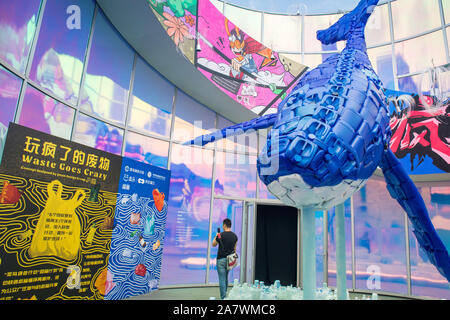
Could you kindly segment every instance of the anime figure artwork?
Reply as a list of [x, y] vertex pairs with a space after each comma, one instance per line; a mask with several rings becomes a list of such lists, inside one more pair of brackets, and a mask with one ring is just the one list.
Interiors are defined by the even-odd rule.
[[258, 34], [252, 35], [247, 33], [226, 17], [208, 0], [198, 0], [198, 8], [197, 27], [195, 31], [195, 67], [215, 85], [228, 96], [245, 107], [258, 114], [266, 108], [276, 108], [292, 87], [294, 83], [306, 69], [304, 65], [295, 62], [285, 55], [279, 54], [273, 50], [272, 45], [266, 46], [258, 41]]
[[[271, 114], [194, 139], [186, 144], [204, 145], [222, 138], [254, 130], [271, 127], [266, 144], [258, 158], [257, 165], [259, 177], [267, 186], [269, 191], [284, 203], [302, 209], [303, 277], [304, 299], [315, 299], [315, 252], [314, 213], [316, 209], [323, 210], [336, 206], [337, 230], [343, 230], [343, 202], [362, 187], [378, 166], [382, 169], [390, 195], [395, 198], [407, 214], [413, 226], [416, 238], [432, 263], [444, 277], [450, 280], [450, 257], [444, 245], [433, 227], [421, 195], [389, 147], [391, 135], [387, 103], [382, 82], [373, 69], [368, 57], [364, 33], [365, 25], [380, 0], [361, 0], [355, 9], [342, 17], [328, 29], [317, 32], [317, 37], [324, 45], [346, 40], [346, 47], [341, 53], [329, 56], [321, 65], [306, 73], [286, 99], [280, 103], [276, 114]], [[345, 233], [337, 232], [337, 265], [338, 299], [346, 299], [345, 280]]]
[[[243, 69], [249, 73], [257, 73], [258, 69], [252, 55], [253, 53], [257, 53], [265, 49], [267, 49], [269, 55], [272, 59], [267, 62], [273, 63], [274, 57], [270, 49], [266, 48], [261, 44], [250, 37], [246, 37], [244, 33], [240, 32], [239, 28], [236, 26], [230, 31], [228, 18], [225, 18], [225, 29], [228, 36], [230, 49], [235, 56], [231, 61], [230, 75], [235, 78], [242, 79], [244, 75]], [[266, 63], [263, 66], [270, 64]]]

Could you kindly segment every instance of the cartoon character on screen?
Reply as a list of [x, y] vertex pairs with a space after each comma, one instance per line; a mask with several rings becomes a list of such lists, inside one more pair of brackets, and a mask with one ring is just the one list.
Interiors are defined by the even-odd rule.
[[[425, 95], [421, 96], [417, 95], [403, 95], [399, 97], [390, 97], [390, 101], [394, 102], [395, 110], [391, 116], [390, 125], [392, 132], [392, 137], [390, 143], [390, 147], [397, 157], [401, 159], [409, 155], [411, 166], [411, 170], [415, 170], [425, 161], [427, 157], [431, 158], [434, 166], [445, 172], [450, 172], [450, 97], [441, 102], [436, 97]], [[398, 99], [404, 104], [401, 110]]]
[[255, 53], [263, 46], [248, 36], [246, 39], [245, 36], [236, 25], [230, 32], [229, 23], [228, 18], [225, 18], [225, 28], [228, 36], [230, 48], [235, 56], [232, 60], [231, 64], [230, 75], [235, 78], [242, 79], [245, 74], [241, 71], [241, 67], [242, 68], [251, 73], [258, 71], [256, 64], [251, 53]]
[[267, 115], [196, 138], [186, 144], [204, 145], [222, 138], [271, 127], [266, 144], [258, 157], [257, 166], [259, 177], [271, 193], [284, 203], [301, 209], [303, 295], [304, 299], [314, 299], [316, 291], [315, 210], [326, 210], [336, 207], [336, 247], [337, 299], [347, 299], [346, 276], [344, 202], [363, 186], [379, 166], [383, 173], [390, 194], [406, 212], [413, 226], [413, 231], [421, 247], [426, 253], [430, 261], [445, 278], [450, 281], [450, 256], [431, 222], [426, 206], [417, 188], [389, 147], [391, 132], [389, 125], [389, 113], [383, 85], [368, 59], [364, 32], [367, 21], [380, 0], [361, 0], [355, 9], [341, 17], [335, 24], [326, 29], [317, 32], [317, 37], [324, 45], [346, 40], [346, 48], [340, 53], [331, 55], [321, 64], [304, 75], [289, 95], [279, 105], [277, 113]]

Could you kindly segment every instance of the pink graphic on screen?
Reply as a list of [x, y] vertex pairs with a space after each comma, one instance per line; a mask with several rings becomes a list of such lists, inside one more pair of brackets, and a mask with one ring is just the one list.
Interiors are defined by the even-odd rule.
[[295, 75], [287, 72], [277, 53], [258, 42], [244, 32], [225, 17], [207, 0], [199, 0], [198, 5], [196, 61], [196, 66], [205, 76], [230, 97], [247, 108], [257, 112], [268, 106], [276, 107], [283, 97], [290, 84], [294, 81]]

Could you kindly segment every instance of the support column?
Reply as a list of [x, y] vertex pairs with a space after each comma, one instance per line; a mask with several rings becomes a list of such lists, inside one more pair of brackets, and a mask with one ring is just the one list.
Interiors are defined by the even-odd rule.
[[346, 257], [345, 234], [345, 209], [344, 202], [335, 207], [336, 221], [336, 259], [337, 281], [337, 300], [347, 300], [346, 274]]
[[301, 218], [302, 252], [302, 271], [303, 293], [303, 300], [314, 300], [316, 291], [316, 274], [315, 235], [315, 207], [304, 207], [302, 209]]

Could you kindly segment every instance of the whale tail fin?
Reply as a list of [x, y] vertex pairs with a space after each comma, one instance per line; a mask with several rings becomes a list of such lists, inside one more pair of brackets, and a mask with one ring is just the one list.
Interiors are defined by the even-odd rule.
[[277, 114], [275, 113], [257, 118], [219, 130], [212, 133], [200, 136], [192, 140], [183, 143], [183, 145], [192, 145], [203, 146], [210, 143], [229, 137], [247, 133], [251, 130], [255, 131], [273, 126], [277, 118]]
[[324, 44], [331, 44], [335, 43], [339, 41], [348, 40], [352, 34], [355, 29], [360, 29], [364, 30], [368, 20], [372, 13], [379, 0], [361, 0], [355, 9], [341, 17], [338, 21], [327, 29], [317, 31], [317, 39]]
[[413, 182], [409, 177], [402, 165], [389, 148], [385, 152], [380, 166], [383, 172], [387, 184], [387, 188], [390, 194], [402, 207], [406, 212], [409, 219], [413, 227], [413, 231], [420, 246], [424, 250], [432, 264], [436, 267], [440, 274], [446, 278], [450, 283], [450, 256], [444, 244], [437, 233], [431, 221], [425, 204], [419, 192]]

